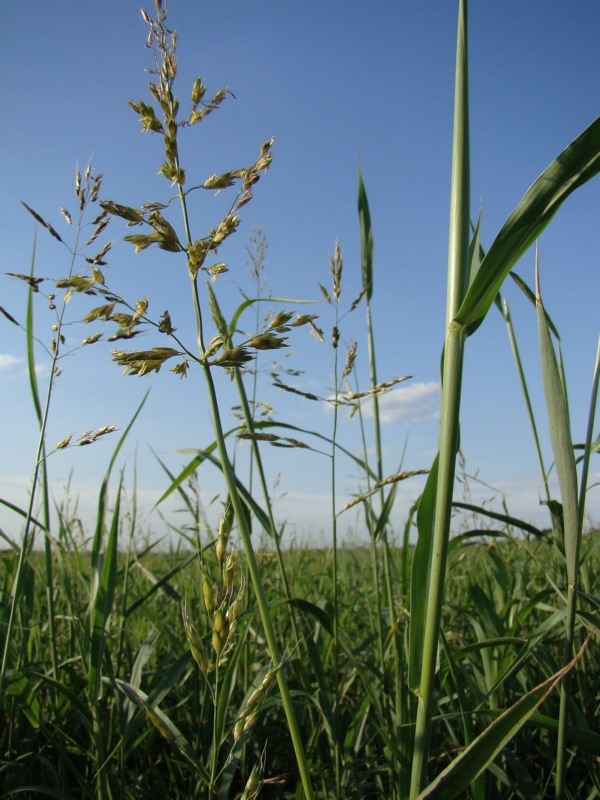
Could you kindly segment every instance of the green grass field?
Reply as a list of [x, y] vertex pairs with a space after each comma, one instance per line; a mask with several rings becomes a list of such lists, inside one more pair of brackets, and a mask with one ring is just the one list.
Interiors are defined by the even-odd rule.
[[[378, 398], [403, 379], [379, 380], [370, 300], [377, 285], [369, 204], [361, 174], [358, 187], [362, 290], [349, 309], [364, 308], [370, 383], [349, 391], [356, 350], [350, 347], [342, 364], [338, 347], [343, 316], [341, 247], [336, 243], [323, 296], [335, 321], [324, 335], [314, 314], [292, 314], [285, 304], [249, 336], [240, 332], [239, 317], [261, 300], [264, 240], [253, 240], [257, 297], [245, 299], [229, 320], [218, 303], [226, 262], [215, 263], [271, 161], [272, 140], [263, 143], [254, 162], [191, 186], [177, 143], [227, 99], [226, 88], [210, 97], [199, 77], [179, 104], [175, 36], [167, 26], [165, 6], [156, 0], [154, 18], [142, 11], [154, 59], [147, 101], [129, 101], [144, 130], [158, 138], [166, 198], [134, 208], [102, 197], [102, 176], [89, 167], [76, 173], [77, 218], [60, 208], [72, 226], [74, 244], [68, 244], [42, 214], [23, 205], [68, 257], [60, 277], [37, 278], [34, 247], [30, 275], [14, 275], [28, 292], [24, 337], [39, 437], [28, 507], [0, 498], [15, 514], [15, 530], [0, 531], [4, 549], [0, 554], [0, 798], [88, 798], [130, 800], [155, 797], [251, 800], [255, 798], [432, 798], [592, 800], [600, 796], [599, 536], [584, 525], [590, 463], [600, 449], [593, 434], [600, 376], [600, 354], [594, 368], [585, 441], [575, 447], [571, 437], [567, 385], [556, 331], [544, 307], [537, 272], [534, 290], [510, 271], [570, 194], [600, 172], [600, 117], [570, 143], [529, 188], [487, 249], [470, 215], [467, 3], [459, 1], [446, 331], [443, 353], [438, 454], [427, 473], [426, 486], [399, 531], [390, 522], [399, 484], [415, 472], [384, 474]], [[45, 438], [71, 309], [82, 294], [99, 302], [80, 322], [111, 325], [112, 359], [131, 379], [158, 371], [167, 363], [182, 378], [192, 369], [204, 378], [214, 441], [169, 478], [164, 496], [176, 496], [187, 514], [171, 532], [172, 553], [140, 542], [135, 486], [112, 488], [118, 457], [143, 403], [119, 437], [98, 488], [96, 518], [88, 531], [65, 502], [50, 497], [47, 457], [56, 450], [93, 443], [116, 430], [111, 425], [50, 447]], [[545, 530], [501, 512], [457, 502], [456, 488], [463, 359], [471, 337], [494, 306], [503, 314], [539, 461], [549, 527]], [[331, 462], [330, 548], [290, 547], [275, 519], [262, 452], [270, 443], [301, 448], [292, 425], [261, 418], [256, 353], [280, 349], [292, 329], [303, 325], [330, 344], [333, 376], [331, 434], [311, 432]], [[101, 242], [109, 222], [137, 252], [156, 247], [178, 258], [194, 321], [193, 331], [175, 330], [168, 311], [155, 320], [145, 299], [124, 298], [107, 284], [102, 271], [112, 244]], [[538, 324], [546, 419], [534, 412], [502, 284], [510, 274], [534, 306]], [[365, 547], [342, 547], [338, 529], [338, 459], [349, 456], [361, 479], [355, 503], [363, 512]], [[216, 227], [200, 232], [189, 201], [191, 190], [232, 190], [230, 206]], [[35, 305], [41, 296], [54, 316], [49, 376], [43, 385], [36, 369]], [[209, 534], [197, 499], [201, 469], [216, 468], [222, 479], [218, 526]], [[251, 477], [236, 472], [232, 441], [221, 420], [233, 404], [239, 413], [238, 435], [252, 452]], [[361, 430], [360, 452], [350, 452], [339, 439], [338, 414], [352, 406]], [[549, 426], [553, 464], [544, 463], [537, 433], [540, 424]], [[129, 349], [141, 328], [155, 335], [160, 345], [143, 350]], [[214, 375], [225, 369], [233, 397], [219, 395]], [[275, 386], [309, 401], [318, 399], [278, 380]], [[369, 403], [373, 427], [369, 432], [361, 410]], [[551, 494], [550, 472], [558, 478], [558, 493]], [[9, 323], [19, 324], [7, 309], [1, 309]], [[103, 336], [94, 332], [83, 346]], [[469, 514], [456, 523], [459, 508]]]
[[[12, 654], [17, 668], [9, 674], [3, 708], [1, 779], [5, 797], [19, 796], [96, 797], [101, 783], [106, 797], [208, 797], [205, 780], [216, 758], [215, 796], [240, 797], [256, 763], [260, 763], [264, 797], [296, 797], [298, 773], [276, 684], [268, 686], [245, 717], [250, 693], [264, 681], [272, 665], [253, 601], [246, 595], [226, 659], [217, 668], [212, 639], [214, 621], [206, 608], [202, 589], [208, 573], [216, 589], [221, 581], [214, 543], [208, 543], [202, 559], [196, 554], [120, 553], [116, 560], [111, 613], [106, 617], [98, 694], [89, 695], [89, 674], [94, 655], [89, 613], [93, 584], [90, 553], [78, 551], [66, 538], [54, 546], [54, 632], [47, 620], [47, 574], [43, 554], [34, 554], [28, 564]], [[317, 797], [336, 797], [336, 741], [341, 751], [341, 797], [390, 797], [395, 783], [402, 783], [402, 743], [412, 729], [399, 730], [399, 714], [411, 715], [415, 700], [407, 691], [400, 697], [406, 708], [396, 708], [395, 682], [406, 666], [409, 608], [400, 577], [402, 553], [394, 548], [391, 552], [396, 591], [393, 612], [375, 597], [370, 550], [355, 548], [338, 551], [339, 643], [334, 650], [332, 553], [300, 548], [284, 554], [285, 568], [293, 588], [292, 602], [283, 603], [284, 590], [274, 552], [256, 554], [279, 642], [286, 643], [285, 669]], [[564, 643], [564, 599], [560, 595], [562, 565], [551, 542], [500, 539], [474, 544], [463, 538], [450, 554], [430, 758], [431, 772], [439, 772], [463, 750], [466, 736], [474, 738], [528, 691], [554, 674], [560, 665]], [[469, 790], [481, 797], [544, 797], [550, 790], [555, 761], [558, 694], [551, 694]], [[574, 695], [578, 701], [577, 724], [572, 726], [566, 779], [571, 797], [594, 797], [600, 738], [596, 731], [600, 685], [598, 641], [590, 642], [579, 664]], [[11, 589], [19, 554], [4, 551], [0, 564], [3, 597]], [[585, 583], [597, 574], [600, 558], [589, 537], [583, 544]], [[244, 580], [245, 565], [242, 557], [235, 563], [233, 585]], [[201, 668], [192, 655], [199, 647], [212, 667]], [[380, 662], [377, 613], [386, 629]], [[195, 635], [192, 649], [182, 615], [183, 606]], [[240, 719], [252, 722], [236, 742], [234, 732]], [[587, 639], [583, 612], [577, 644]], [[398, 664], [392, 637], [400, 642]], [[292, 617], [301, 637], [295, 639]]]

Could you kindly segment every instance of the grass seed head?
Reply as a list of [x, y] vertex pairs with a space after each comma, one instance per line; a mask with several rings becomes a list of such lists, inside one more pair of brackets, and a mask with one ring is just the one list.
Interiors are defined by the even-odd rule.
[[222, 564], [226, 552], [228, 537], [223, 535], [219, 535], [215, 547], [215, 553], [219, 564]]
[[101, 339], [103, 335], [101, 332], [96, 332], [91, 335], [87, 337], [82, 340], [82, 346], [84, 346], [95, 343]]
[[334, 252], [334, 256], [330, 260], [330, 269], [333, 280], [333, 294], [336, 300], [339, 300], [341, 293], [341, 282], [343, 263], [339, 242], [336, 242]]
[[202, 100], [206, 92], [207, 88], [203, 83], [201, 78], [197, 77], [194, 83], [191, 94], [191, 101], [194, 111]]
[[213, 619], [213, 623], [214, 629], [219, 635], [223, 641], [226, 641], [229, 631], [229, 624], [226, 617], [221, 608], [216, 610]]
[[189, 366], [189, 362], [186, 358], [183, 361], [179, 362], [172, 367], [171, 366], [171, 371], [182, 379], [186, 377], [188, 372]]
[[[281, 333], [289, 330], [288, 323], [291, 319], [293, 315], [293, 312], [280, 311], [272, 318], [268, 325], [268, 328], [276, 330]], [[298, 324], [297, 320], [295, 324]]]
[[212, 613], [214, 606], [214, 592], [212, 582], [207, 570], [203, 570], [202, 579], [202, 590], [205, 607], [208, 613]]
[[252, 770], [245, 787], [240, 800], [255, 800], [258, 796], [263, 784], [261, 776], [262, 774], [262, 767], [255, 765]]
[[283, 348], [289, 346], [285, 343], [288, 337], [281, 337], [272, 332], [265, 332], [254, 337], [247, 342], [247, 346], [257, 350], [270, 350]]
[[339, 329], [337, 325], [334, 325], [332, 331], [332, 344], [334, 349], [338, 349], [337, 348], [339, 342], [340, 334]]
[[206, 674], [210, 671], [210, 662], [204, 646], [201, 639], [196, 630], [189, 621], [185, 605], [183, 605], [182, 612], [185, 632], [191, 654], [203, 673]]
[[342, 373], [342, 379], [351, 373], [355, 363], [357, 347], [357, 341], [352, 341], [351, 345], [347, 352], [346, 361], [344, 369]]
[[220, 636], [216, 630], [213, 630], [212, 637], [212, 644], [215, 651], [219, 656], [223, 650], [224, 644]]
[[222, 367], [240, 367], [249, 361], [253, 359], [254, 356], [244, 347], [236, 347], [223, 351], [215, 360], [215, 364]]

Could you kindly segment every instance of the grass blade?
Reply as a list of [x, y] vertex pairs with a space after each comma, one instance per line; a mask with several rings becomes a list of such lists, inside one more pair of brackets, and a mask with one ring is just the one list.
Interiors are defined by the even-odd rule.
[[359, 170], [358, 206], [361, 244], [361, 271], [363, 288], [366, 292], [367, 300], [371, 299], [373, 288], [373, 239], [369, 207], [361, 170]]
[[163, 737], [177, 749], [182, 754], [195, 770], [205, 784], [209, 783], [209, 775], [196, 756], [189, 742], [168, 716], [159, 708], [150, 701], [148, 696], [141, 690], [120, 679], [116, 679], [116, 684], [119, 689], [136, 707], [141, 709]]
[[[422, 552], [420, 558], [428, 561], [425, 588], [426, 598], [418, 598], [419, 607], [424, 601], [424, 638], [418, 646], [413, 633], [411, 644], [413, 686], [418, 698], [410, 793], [411, 800], [417, 796], [426, 775], [433, 704], [434, 682], [438, 651], [455, 472], [459, 438], [459, 419], [465, 332], [452, 322], [462, 302], [468, 287], [470, 275], [470, 182], [467, 1], [461, 0], [459, 6], [456, 55], [454, 120], [453, 139], [446, 321], [447, 329], [442, 364], [439, 448], [435, 497], [432, 488], [430, 500], [435, 510], [424, 517], [424, 528], [419, 530], [419, 537], [429, 538], [433, 521], [433, 530], [428, 554]], [[413, 574], [411, 581], [411, 599], [415, 597], [418, 585]], [[414, 671], [420, 658], [421, 668], [417, 686]], [[420, 644], [423, 649], [422, 656], [416, 652]]]
[[573, 446], [570, 431], [568, 410], [562, 377], [556, 357], [544, 311], [544, 308], [538, 285], [536, 294], [542, 371], [543, 380], [548, 416], [550, 438], [560, 490], [563, 510], [565, 551], [569, 583], [574, 583], [576, 579], [579, 541], [578, 482]]
[[[545, 315], [539, 287], [539, 271], [536, 257], [536, 304], [538, 315], [542, 372], [550, 432], [550, 438], [561, 495], [563, 516], [563, 541], [565, 553], [568, 585], [565, 651], [565, 660], [571, 657], [573, 651], [581, 536], [577, 472], [570, 430], [569, 415], [563, 372], [557, 360]], [[561, 687], [556, 774], [556, 798], [564, 798], [565, 784], [569, 683], [567, 679]]]
[[520, 202], [505, 222], [486, 254], [456, 316], [456, 323], [466, 328], [469, 336], [481, 324], [494, 300], [505, 278], [518, 260], [546, 227], [561, 205], [571, 193], [595, 176], [600, 170], [600, 116], [588, 127], [548, 166], [527, 191]]
[[472, 781], [483, 772], [501, 750], [525, 724], [544, 701], [555, 687], [570, 671], [582, 657], [586, 647], [586, 642], [570, 663], [522, 697], [499, 717], [481, 734], [433, 781], [418, 795], [418, 800], [452, 800], [469, 787]]
[[437, 458], [432, 467], [417, 507], [417, 526], [419, 534], [411, 565], [410, 586], [409, 660], [408, 681], [410, 690], [419, 696], [423, 650], [422, 645], [425, 628], [425, 616], [428, 588], [428, 576], [435, 509], [438, 463]]

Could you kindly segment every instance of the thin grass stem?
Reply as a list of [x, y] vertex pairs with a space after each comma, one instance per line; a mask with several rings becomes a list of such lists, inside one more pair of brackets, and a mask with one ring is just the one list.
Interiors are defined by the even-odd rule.
[[[277, 680], [305, 794], [307, 800], [312, 800], [313, 795], [309, 770], [291, 697], [282, 666], [283, 660], [275, 634], [270, 614], [269, 606], [252, 543], [249, 528], [237, 487], [235, 476], [226, 447], [218, 400], [211, 370], [203, 357], [205, 350], [201, 307], [197, 283], [197, 273], [191, 274], [192, 296], [196, 320], [196, 332], [202, 369], [207, 388], [214, 433], [222, 469], [229, 497], [231, 501], [247, 560], [248, 568], [273, 665], [277, 668]], [[180, 183], [179, 188], [179, 196], [181, 204], [187, 245], [191, 245], [192, 241], [189, 224], [186, 196]]]
[[[43, 406], [40, 402], [35, 369], [33, 345], [33, 315], [31, 295], [34, 289], [30, 288], [28, 302], [28, 328], [27, 332], [28, 348], [28, 368], [32, 398], [40, 427], [36, 451], [31, 490], [27, 510], [23, 535], [16, 572], [11, 592], [11, 601], [0, 671], [0, 698], [3, 694], [9, 655], [19, 602], [21, 595], [25, 563], [32, 547], [35, 534], [34, 527], [32, 533], [33, 516], [40, 476], [45, 476], [46, 440], [46, 429], [49, 418], [58, 361], [61, 351], [61, 337], [67, 303], [63, 303], [58, 314], [53, 340], [54, 346], [51, 355], [50, 371]], [[73, 274], [85, 207], [84, 205], [80, 210], [74, 245], [69, 266], [68, 278]], [[45, 516], [47, 521], [49, 515], [49, 501], [45, 488]], [[35, 261], [35, 240], [31, 263], [31, 273], [33, 276]], [[47, 529], [44, 533], [47, 538], [50, 533]], [[47, 488], [47, 478], [43, 484]]]

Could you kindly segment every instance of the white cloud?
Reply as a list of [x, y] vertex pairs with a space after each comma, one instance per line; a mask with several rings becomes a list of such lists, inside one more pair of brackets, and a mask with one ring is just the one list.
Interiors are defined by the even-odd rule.
[[[379, 397], [380, 418], [382, 423], [387, 423], [405, 420], [418, 421], [435, 418], [439, 415], [436, 402], [439, 391], [439, 383], [435, 381], [428, 382], [418, 382], [405, 387], [394, 389]], [[372, 405], [368, 402], [363, 405], [363, 411], [367, 416], [372, 416]]]
[[10, 369], [10, 368], [20, 364], [23, 362], [23, 359], [7, 354], [0, 353], [0, 370], [6, 369]]

